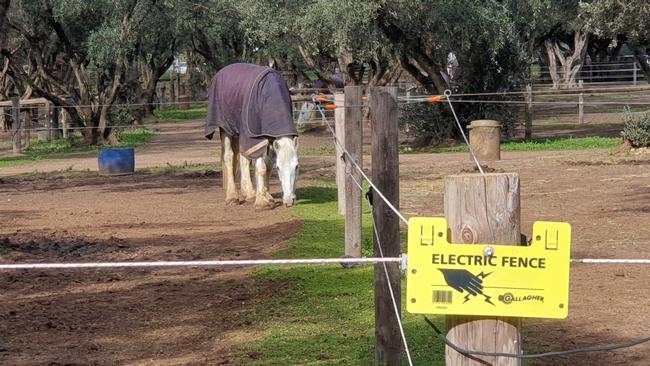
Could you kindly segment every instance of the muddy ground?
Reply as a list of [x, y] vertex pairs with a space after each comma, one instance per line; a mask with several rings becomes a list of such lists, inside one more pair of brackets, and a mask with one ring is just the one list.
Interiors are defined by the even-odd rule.
[[[254, 300], [285, 290], [289, 283], [255, 283], [247, 270], [113, 270], [45, 273], [16, 271], [0, 273], [0, 365], [209, 365], [238, 363], [233, 354], [256, 326], [248, 313]], [[61, 173], [45, 176], [14, 177], [19, 167], [0, 171], [0, 261], [23, 261], [189, 260], [193, 259], [268, 258], [298, 229], [301, 223], [282, 208], [269, 213], [255, 211], [251, 205], [224, 206], [219, 173], [138, 174], [124, 177], [101, 178], [92, 173]], [[650, 156], [613, 156], [606, 149], [575, 152], [504, 153], [502, 161], [489, 164], [494, 171], [520, 173], [521, 181], [522, 229], [529, 236], [534, 220], [568, 221], [573, 227], [573, 258], [650, 258]], [[566, 320], [526, 320], [524, 330], [524, 349], [529, 353], [624, 341], [649, 335], [650, 279], [646, 266], [598, 265], [572, 265], [570, 315]], [[473, 170], [467, 154], [401, 155], [401, 208], [406, 215], [443, 215], [443, 176]], [[165, 128], [152, 144], [138, 150], [138, 164], [146, 166], [183, 162], [216, 163], [215, 146], [189, 133], [197, 127], [191, 123]], [[650, 348], [647, 344], [624, 351], [585, 355], [539, 363], [545, 365], [650, 365]], [[333, 177], [333, 157], [301, 157], [301, 184], [309, 184], [309, 179]], [[69, 165], [93, 168], [97, 158], [85, 156], [57, 162], [38, 161], [38, 170], [56, 170]], [[316, 147], [330, 144], [326, 134], [305, 135], [300, 146]]]

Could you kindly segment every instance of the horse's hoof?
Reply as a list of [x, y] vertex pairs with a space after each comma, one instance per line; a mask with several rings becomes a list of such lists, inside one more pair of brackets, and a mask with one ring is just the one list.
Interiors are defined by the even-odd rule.
[[231, 206], [236, 206], [240, 204], [240, 200], [237, 198], [226, 199], [226, 205]]
[[256, 195], [254, 193], [253, 195], [243, 196], [241, 197], [241, 201], [244, 202], [251, 201], [256, 199]]
[[271, 210], [279, 206], [280, 204], [276, 202], [265, 202], [263, 203], [255, 203], [255, 206], [254, 206], [256, 210]]

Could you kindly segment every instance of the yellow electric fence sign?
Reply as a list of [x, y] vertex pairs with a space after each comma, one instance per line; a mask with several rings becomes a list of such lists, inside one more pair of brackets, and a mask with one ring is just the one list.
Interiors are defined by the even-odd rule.
[[511, 246], [492, 244], [466, 245], [449, 243], [447, 221], [443, 218], [411, 218], [409, 222], [408, 240], [407, 310], [412, 313], [472, 315], [523, 317], [540, 318], [565, 318], [568, 314], [568, 302], [571, 229], [569, 223], [547, 222], [538, 222], [534, 224], [531, 246]]

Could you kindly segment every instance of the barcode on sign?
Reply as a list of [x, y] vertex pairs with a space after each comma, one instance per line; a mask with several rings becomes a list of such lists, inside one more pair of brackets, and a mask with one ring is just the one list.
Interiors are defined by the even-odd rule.
[[452, 303], [452, 291], [433, 290], [433, 303], [444, 303], [448, 304]]

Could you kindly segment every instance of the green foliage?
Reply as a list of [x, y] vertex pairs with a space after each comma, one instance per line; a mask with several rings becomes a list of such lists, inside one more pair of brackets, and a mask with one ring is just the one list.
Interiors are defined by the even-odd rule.
[[443, 108], [438, 104], [412, 103], [414, 104], [405, 104], [400, 106], [400, 113], [399, 120], [400, 128], [416, 139], [415, 146], [425, 146], [431, 144], [437, 144], [453, 137], [457, 132], [453, 115], [448, 108]]
[[[270, 298], [259, 299], [255, 311], [248, 316], [262, 329], [261, 338], [245, 346], [240, 358], [242, 365], [368, 365], [373, 363], [374, 331], [374, 275], [372, 266], [364, 266], [348, 269], [337, 266], [310, 267], [303, 266], [290, 268], [264, 267], [256, 272], [256, 279], [262, 283], [270, 281], [282, 281], [290, 284], [290, 288]], [[298, 190], [299, 203], [292, 209], [294, 215], [303, 221], [303, 226], [289, 242], [289, 250], [279, 256], [292, 258], [314, 258], [341, 257], [343, 253], [343, 220], [337, 209], [335, 184], [328, 182]], [[403, 312], [403, 322], [415, 364], [444, 365], [444, 349], [441, 343], [433, 340], [430, 328], [420, 317]], [[370, 253], [372, 233], [368, 205], [363, 206], [363, 234], [365, 241], [364, 253]], [[444, 327], [442, 317], [433, 317], [440, 327]], [[251, 359], [250, 354], [257, 355]]]
[[609, 38], [616, 38], [621, 35], [625, 35], [626, 40], [633, 44], [637, 44], [650, 41], [650, 23], [644, 20], [650, 19], [650, 7], [647, 0], [628, 0], [624, 1], [614, 0], [597, 0], [599, 1], [581, 2], [581, 15], [586, 21], [589, 30], [599, 36]]
[[624, 127], [623, 131], [626, 137], [631, 143], [633, 147], [650, 147], [650, 110], [640, 115], [632, 113], [629, 109], [627, 109], [624, 118]]

